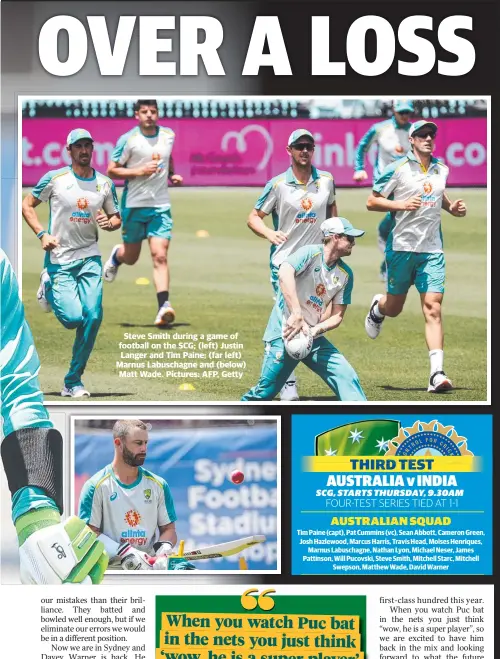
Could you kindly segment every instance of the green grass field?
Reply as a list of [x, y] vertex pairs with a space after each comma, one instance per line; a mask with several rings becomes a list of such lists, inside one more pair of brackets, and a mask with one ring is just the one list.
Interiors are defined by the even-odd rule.
[[[183, 380], [118, 377], [119, 344], [125, 332], [147, 333], [155, 330], [156, 297], [153, 285], [141, 286], [135, 283], [139, 277], [152, 279], [152, 268], [147, 243], [136, 266], [122, 266], [114, 284], [104, 284], [104, 319], [83, 380], [92, 395], [91, 401], [235, 401], [258, 380], [263, 354], [262, 335], [273, 303], [268, 267], [269, 242], [257, 238], [246, 226], [246, 218], [260, 191], [247, 188], [173, 189], [172, 194], [174, 233], [169, 255], [171, 271], [171, 300], [178, 318], [170, 332], [227, 334], [239, 332], [238, 341], [244, 344], [243, 357], [247, 365], [242, 379], [190, 380], [196, 388], [190, 392], [178, 389]], [[359, 239], [348, 262], [355, 274], [353, 301], [340, 328], [327, 335], [356, 369], [369, 401], [484, 401], [487, 397], [487, 246], [486, 190], [452, 190], [451, 198], [463, 197], [468, 205], [468, 220], [454, 218], [443, 212], [443, 228], [447, 266], [447, 279], [444, 305], [445, 369], [454, 382], [455, 391], [436, 397], [426, 392], [429, 365], [424, 336], [424, 323], [417, 291], [412, 287], [403, 313], [398, 318], [387, 320], [379, 338], [374, 342], [365, 335], [364, 318], [373, 295], [385, 288], [377, 277], [381, 256], [377, 247], [377, 225], [382, 215], [364, 210], [368, 190], [338, 190], [339, 211], [367, 233]], [[47, 400], [64, 400], [59, 395], [70, 358], [74, 332], [64, 329], [52, 314], [43, 314], [35, 300], [44, 254], [32, 233], [25, 225], [23, 231], [23, 298], [42, 364], [41, 383]], [[301, 400], [335, 401], [330, 389], [301, 363], [297, 370]], [[120, 233], [100, 233], [100, 244], [104, 261], [115, 243], [120, 242]], [[47, 208], [45, 204], [37, 209], [46, 226]], [[195, 235], [199, 229], [207, 230], [210, 237], [200, 238]]]

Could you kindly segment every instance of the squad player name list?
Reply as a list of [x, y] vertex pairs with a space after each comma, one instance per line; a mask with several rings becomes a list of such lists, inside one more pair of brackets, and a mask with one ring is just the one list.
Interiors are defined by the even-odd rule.
[[227, 334], [214, 334], [166, 332], [150, 332], [141, 334], [125, 332], [122, 340], [118, 342], [115, 367], [120, 378], [127, 378], [210, 379], [241, 379], [247, 366], [243, 358], [244, 344], [240, 341], [238, 332]]

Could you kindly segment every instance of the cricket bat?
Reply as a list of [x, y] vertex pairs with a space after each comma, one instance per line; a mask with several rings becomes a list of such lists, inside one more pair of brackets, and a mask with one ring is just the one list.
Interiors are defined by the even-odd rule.
[[254, 545], [264, 542], [267, 538], [263, 535], [254, 535], [235, 540], [190, 551], [183, 554], [183, 558], [190, 561], [205, 559], [209, 559], [229, 556], [237, 554]]

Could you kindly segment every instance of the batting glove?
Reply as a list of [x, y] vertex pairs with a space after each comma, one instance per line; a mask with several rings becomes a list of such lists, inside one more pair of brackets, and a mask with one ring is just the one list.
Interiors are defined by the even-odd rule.
[[154, 547], [156, 557], [164, 556], [168, 556], [174, 553], [173, 544], [169, 541], [159, 541], [153, 544], [153, 549]]
[[154, 559], [146, 553], [138, 550], [127, 543], [121, 545], [117, 553], [117, 556], [120, 560], [121, 566], [123, 570], [152, 570]]

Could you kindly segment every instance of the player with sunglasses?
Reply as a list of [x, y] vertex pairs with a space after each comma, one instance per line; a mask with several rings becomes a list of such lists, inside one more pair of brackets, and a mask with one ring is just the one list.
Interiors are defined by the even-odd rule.
[[370, 338], [375, 339], [379, 335], [385, 316], [397, 317], [403, 309], [410, 286], [414, 284], [420, 295], [422, 309], [425, 320], [425, 336], [429, 351], [430, 367], [429, 392], [436, 393], [452, 389], [452, 383], [443, 370], [444, 355], [443, 351], [444, 339], [441, 315], [445, 276], [445, 263], [441, 230], [441, 208], [456, 217], [465, 217], [467, 208], [462, 199], [451, 201], [445, 191], [449, 168], [433, 156], [437, 127], [433, 122], [422, 120], [412, 124], [409, 135], [411, 148], [404, 158], [389, 165], [378, 179], [367, 202], [367, 210], [392, 212], [395, 219], [395, 225], [387, 243], [386, 251], [387, 271], [387, 294], [375, 294], [365, 321], [365, 329]]
[[[270, 256], [271, 282], [276, 296], [278, 292], [278, 269], [286, 258], [293, 254], [301, 247], [320, 243], [323, 237], [320, 226], [323, 221], [332, 216], [338, 216], [334, 179], [329, 172], [318, 170], [312, 163], [315, 147], [314, 136], [307, 129], [297, 129], [291, 133], [286, 149], [291, 159], [291, 165], [286, 171], [270, 180], [266, 185], [248, 219], [248, 226], [258, 236], [266, 239], [271, 243]], [[286, 401], [299, 400], [295, 376], [292, 372], [281, 390], [280, 399]], [[263, 219], [272, 212], [273, 228], [267, 226]]]
[[[387, 165], [404, 156], [410, 147], [409, 138], [409, 131], [411, 127], [410, 117], [414, 110], [414, 106], [412, 100], [395, 100], [393, 104], [393, 118], [373, 124], [367, 132], [361, 139], [356, 150], [355, 161], [354, 181], [361, 182], [367, 180], [368, 175], [365, 169], [365, 159], [371, 145], [376, 144], [376, 151], [373, 166], [373, 182], [375, 182]], [[378, 226], [378, 241], [379, 247], [384, 254], [387, 239], [394, 225], [392, 215], [388, 211]], [[386, 263], [384, 258], [380, 267], [380, 275], [382, 280], [386, 281]]]

